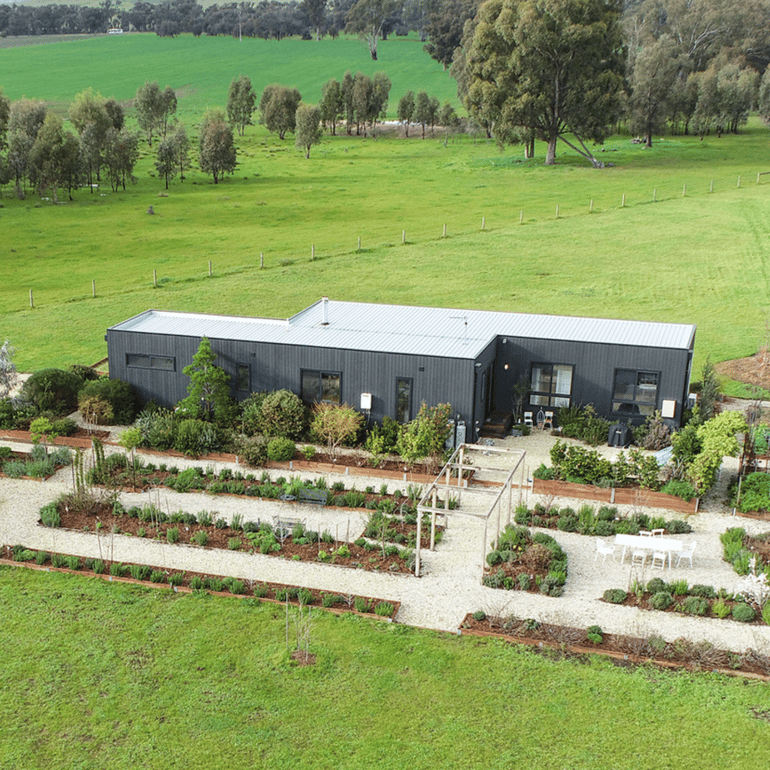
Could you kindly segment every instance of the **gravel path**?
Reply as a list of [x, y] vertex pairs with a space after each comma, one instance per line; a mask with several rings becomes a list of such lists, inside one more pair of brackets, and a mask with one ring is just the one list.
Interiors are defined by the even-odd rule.
[[[770, 530], [766, 523], [732, 517], [720, 504], [725, 492], [718, 487], [698, 514], [689, 518], [695, 532], [680, 537], [686, 544], [694, 539], [698, 543], [693, 566], [664, 571], [634, 568], [611, 561], [595, 560], [595, 539], [569, 533], [551, 532], [569, 555], [569, 575], [564, 595], [559, 598], [489, 589], [481, 585], [484, 521], [461, 513], [486, 510], [491, 496], [464, 493], [461, 509], [451, 513], [443, 541], [434, 552], [422, 551], [422, 577], [376, 573], [306, 562], [296, 562], [260, 555], [176, 545], [126, 536], [47, 529], [37, 525], [39, 508], [71, 488], [71, 469], [63, 469], [45, 483], [0, 478], [0, 542], [87, 556], [238, 577], [246, 580], [280, 582], [326, 590], [341, 594], [350, 593], [401, 601], [397, 622], [446, 631], [456, 631], [466, 613], [481, 609], [492, 615], [508, 614], [582, 628], [598, 623], [606, 632], [639, 635], [657, 634], [670, 641], [683, 636], [695, 641], [707, 640], [718, 647], [738, 651], [753, 648], [770, 655], [770, 628], [744, 625], [731, 621], [650, 612], [607, 604], [598, 600], [607, 588], [629, 588], [634, 580], [645, 581], [658, 574], [668, 581], [680, 578], [733, 591], [741, 589], [741, 580], [721, 558], [720, 532], [737, 524], [754, 533]], [[168, 510], [214, 510], [229, 520], [237, 512], [246, 520], [270, 519], [275, 512], [286, 513], [286, 504], [256, 499], [179, 493], [161, 488], [148, 494], [121, 494], [124, 505], [155, 503]], [[305, 519], [310, 529], [328, 529], [342, 539], [359, 537], [364, 527], [364, 516], [351, 511], [297, 505], [292, 514]], [[526, 466], [531, 470], [548, 460], [547, 452], [555, 439], [538, 431], [531, 436], [494, 442], [499, 445], [526, 450]], [[175, 466], [211, 465], [218, 469], [233, 464], [174, 459]], [[380, 486], [383, 479], [356, 477], [357, 487]], [[578, 506], [585, 501], [560, 499], [557, 504]], [[478, 459], [501, 464], [496, 454]], [[611, 457], [617, 450], [604, 446], [601, 451]], [[391, 489], [403, 488], [403, 483], [390, 482]], [[491, 524], [487, 541], [494, 537]], [[529, 505], [537, 501], [530, 495]], [[672, 513], [661, 511], [669, 519]]]

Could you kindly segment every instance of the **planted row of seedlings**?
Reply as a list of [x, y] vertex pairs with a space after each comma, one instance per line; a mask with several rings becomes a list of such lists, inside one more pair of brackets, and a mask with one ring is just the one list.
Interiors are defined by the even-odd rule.
[[[408, 484], [405, 492], [399, 489], [389, 494], [387, 482], [377, 489], [368, 485], [362, 492], [354, 486], [348, 490], [341, 480], [330, 485], [323, 475], [314, 480], [303, 480], [299, 476], [271, 478], [266, 469], [260, 475], [224, 468], [218, 473], [211, 467], [195, 466], [184, 470], [162, 463], [157, 466], [137, 457], [134, 462], [119, 452], [111, 455], [98, 457], [95, 466], [89, 471], [87, 481], [92, 484], [113, 488], [123, 488], [138, 491], [164, 486], [180, 493], [197, 492], [238, 495], [275, 500], [299, 497], [302, 490], [327, 491], [326, 505], [338, 507], [377, 509], [388, 503], [392, 512], [397, 507], [414, 511], [423, 491], [420, 484]], [[446, 508], [453, 509], [457, 507], [457, 498], [450, 497]]]
[[21, 563], [34, 561], [37, 565], [101, 575], [109, 575], [116, 578], [127, 578], [175, 588], [186, 587], [194, 591], [205, 591], [268, 599], [307, 606], [317, 606], [329, 609], [345, 610], [373, 614], [386, 618], [392, 618], [396, 612], [398, 603], [350, 594], [344, 595], [300, 587], [211, 575], [204, 573], [175, 571], [138, 564], [127, 564], [108, 560], [29, 549], [22, 545], [7, 547], [13, 560]]
[[[694, 642], [682, 637], [670, 642], [655, 634], [642, 637], [606, 633], [596, 624], [584, 629], [540, 621], [531, 618], [521, 619], [513, 615], [502, 616], [479, 610], [464, 619], [461, 629], [467, 632], [498, 636], [516, 642], [524, 640], [551, 645], [553, 649], [546, 648], [544, 652], [561, 656], [568, 655], [578, 657], [585, 652], [606, 653], [622, 656], [625, 665], [649, 662], [665, 665], [677, 665], [699, 670], [719, 669], [766, 678], [770, 673], [770, 657], [753, 649], [738, 653], [718, 648], [706, 641]], [[570, 648], [580, 650], [570, 654]]]
[[266, 521], [244, 521], [242, 515], [235, 514], [229, 522], [214, 511], [201, 510], [196, 514], [183, 511], [166, 513], [153, 503], [126, 508], [117, 497], [97, 499], [70, 493], [40, 508], [40, 523], [47, 526], [112, 535], [120, 534], [163, 541], [172, 544], [182, 544], [275, 556], [300, 561], [317, 561], [368, 570], [396, 573], [410, 573], [414, 565], [414, 554], [412, 550], [389, 541], [390, 536], [409, 539], [399, 528], [416, 529], [416, 514], [407, 514], [402, 517], [388, 516], [382, 512], [373, 512], [365, 533], [371, 532], [376, 541], [361, 537], [350, 543], [350, 533], [346, 531], [344, 540], [328, 529], [321, 532], [309, 529], [300, 521], [290, 531]]
[[589, 504], [584, 504], [576, 510], [569, 506], [560, 508], [552, 504], [537, 502], [532, 510], [525, 505], [519, 506], [515, 512], [514, 519], [517, 524], [558, 530], [586, 535], [604, 537], [619, 534], [637, 535], [641, 530], [664, 529], [666, 535], [678, 535], [692, 533], [692, 527], [685, 521], [678, 519], [667, 520], [662, 516], [655, 516], [642, 513], [635, 513], [624, 517], [615, 506], [602, 505], [598, 509]]
[[491, 588], [526, 591], [555, 597], [562, 596], [568, 572], [567, 555], [552, 536], [544, 533], [531, 534], [527, 528], [509, 524], [500, 534], [486, 558], [488, 568], [483, 577], [483, 584]]
[[683, 579], [666, 583], [663, 579], [656, 577], [646, 583], [634, 581], [629, 591], [619, 588], [607, 589], [603, 595], [603, 600], [610, 603], [638, 607], [645, 610], [653, 610], [724, 619], [730, 619], [745, 623], [766, 624], [770, 621], [770, 602], [758, 607], [754, 598], [742, 593], [731, 593], [724, 589], [716, 589], [711, 586], [700, 584], [689, 585], [688, 581]]
[[60, 468], [72, 464], [72, 456], [70, 450], [66, 447], [57, 447], [49, 453], [44, 445], [39, 444], [32, 447], [31, 452], [27, 453], [14, 451], [10, 447], [0, 446], [0, 473], [10, 478], [21, 478], [25, 477], [45, 479], [54, 474]]

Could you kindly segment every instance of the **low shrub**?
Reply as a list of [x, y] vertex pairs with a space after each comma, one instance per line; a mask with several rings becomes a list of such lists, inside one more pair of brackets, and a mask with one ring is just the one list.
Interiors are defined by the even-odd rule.
[[181, 421], [177, 429], [174, 448], [178, 451], [190, 456], [197, 456], [215, 451], [220, 448], [216, 429], [213, 424], [197, 419], [186, 419]]
[[355, 597], [354, 602], [354, 606], [357, 612], [362, 613], [368, 613], [370, 610], [370, 601], [363, 597]]
[[690, 596], [696, 596], [708, 599], [713, 599], [717, 596], [716, 592], [712, 586], [700, 584], [696, 584], [690, 587], [689, 592]]
[[110, 575], [114, 577], [124, 577], [127, 571], [127, 567], [121, 563], [113, 562], [110, 567]]
[[207, 545], [209, 537], [207, 532], [204, 530], [199, 530], [192, 535], [191, 540], [193, 543], [202, 547]]
[[61, 520], [56, 501], [41, 507], [40, 514], [42, 524], [47, 527], [59, 527], [61, 524]]
[[626, 600], [627, 596], [627, 592], [622, 589], [607, 589], [603, 595], [604, 600], [610, 603], [621, 604]]
[[288, 438], [278, 436], [270, 439], [267, 445], [267, 456], [271, 461], [278, 462], [291, 460], [294, 456], [296, 452], [296, 447], [293, 441]]
[[151, 568], [146, 565], [133, 564], [129, 566], [129, 573], [133, 579], [142, 581], [147, 580], [150, 574]]
[[392, 617], [394, 611], [394, 607], [392, 603], [384, 601], [381, 601], [376, 605], [374, 610], [376, 615], [384, 617]]
[[682, 610], [687, 613], [698, 616], [702, 616], [706, 614], [710, 608], [710, 604], [705, 598], [698, 596], [687, 596], [682, 603]]
[[169, 585], [174, 586], [181, 586], [184, 580], [185, 574], [182, 572], [173, 572], [168, 577], [168, 581]]
[[160, 583], [165, 582], [166, 575], [164, 571], [160, 570], [152, 570], [149, 577], [151, 583]]
[[603, 644], [603, 631], [601, 627], [597, 625], [592, 625], [587, 628], [586, 632], [588, 640], [595, 644]]
[[81, 413], [84, 417], [88, 418], [80, 405], [84, 400], [92, 400], [109, 404], [111, 420], [120, 425], [128, 425], [132, 423], [136, 415], [137, 409], [137, 396], [133, 386], [126, 382], [116, 379], [102, 378], [97, 380], [88, 382], [80, 389], [78, 400]]
[[82, 384], [81, 378], [74, 373], [54, 368], [35, 371], [25, 382], [22, 387], [21, 394], [23, 399], [30, 402], [36, 406], [39, 412], [50, 412], [54, 414], [69, 414], [77, 408], [77, 396]]
[[725, 599], [720, 598], [712, 604], [711, 609], [714, 615], [721, 619], [725, 618], [731, 614], [731, 609], [729, 605], [723, 600]]
[[756, 614], [755, 610], [748, 604], [744, 603], [737, 603], [732, 609], [732, 616], [734, 620], [746, 623], [752, 622], [755, 620]]
[[653, 594], [650, 599], [650, 606], [656, 610], [663, 611], [670, 607], [673, 602], [673, 596], [667, 591], [662, 590]]
[[264, 466], [268, 458], [268, 443], [266, 438], [260, 434], [256, 436], [241, 436], [237, 438], [235, 446], [236, 452], [240, 459], [244, 460], [250, 467], [260, 467]]

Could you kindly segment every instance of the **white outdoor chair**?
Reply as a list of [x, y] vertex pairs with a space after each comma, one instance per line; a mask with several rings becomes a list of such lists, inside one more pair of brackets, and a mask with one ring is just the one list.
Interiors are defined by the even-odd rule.
[[597, 550], [595, 556], [595, 562], [601, 554], [603, 557], [603, 563], [605, 562], [608, 555], [612, 557], [614, 562], [614, 558], [615, 546], [610, 544], [605, 544], [602, 540], [597, 538], [596, 542]]
[[639, 536], [644, 537], [652, 537], [654, 532], [650, 531], [640, 530], [639, 532]]
[[524, 419], [523, 424], [534, 428], [533, 417], [533, 412], [529, 411], [524, 411]]
[[667, 556], [666, 552], [660, 551], [655, 551], [653, 555], [651, 567], [653, 568], [658, 567], [663, 570], [666, 565]]
[[665, 532], [665, 528], [660, 528], [656, 529], [653, 529], [650, 534], [654, 537], [661, 537], [663, 536]]
[[693, 565], [693, 555], [697, 545], [697, 542], [693, 541], [690, 544], [688, 549], [680, 551], [677, 554], [678, 557], [677, 566], [678, 567], [683, 559], [688, 559], [690, 563], [690, 567], [694, 566]]
[[554, 415], [553, 411], [546, 411], [544, 415], [543, 428], [544, 430], [548, 426], [553, 431], [553, 423]]
[[636, 564], [643, 567], [645, 566], [648, 554], [647, 550], [642, 549], [638, 549], [633, 551], [631, 561], [632, 566]]

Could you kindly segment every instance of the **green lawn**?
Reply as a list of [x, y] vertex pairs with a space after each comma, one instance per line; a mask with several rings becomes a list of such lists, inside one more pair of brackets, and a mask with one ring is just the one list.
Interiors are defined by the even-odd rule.
[[721, 766], [727, 756], [731, 769], [762, 767], [770, 740], [770, 691], [766, 685], [705, 674], [669, 673], [649, 667], [626, 671], [598, 658], [582, 663], [557, 660], [509, 645], [318, 613], [311, 633], [311, 651], [318, 655], [315, 667], [294, 668], [286, 653], [284, 609], [245, 601], [176, 595], [166, 590], [139, 589], [101, 581], [4, 567], [0, 569], [4, 687], [0, 693], [0, 754], [4, 770], [55, 768], [202, 768], [406, 768], [560, 768], [600, 770], [614, 768], [697, 768]]

